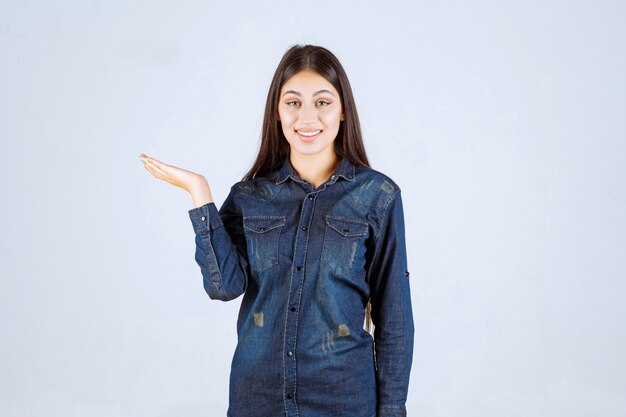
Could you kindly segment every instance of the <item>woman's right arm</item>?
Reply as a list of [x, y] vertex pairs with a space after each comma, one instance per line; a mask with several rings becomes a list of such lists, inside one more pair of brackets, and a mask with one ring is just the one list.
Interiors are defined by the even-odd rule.
[[[225, 301], [232, 300], [245, 292], [247, 284], [249, 267], [247, 259], [246, 242], [243, 228], [242, 215], [234, 200], [236, 188], [232, 187], [230, 193], [219, 211], [212, 201], [190, 210], [189, 215], [194, 229], [196, 246], [195, 259], [201, 270], [205, 290], [210, 298]], [[203, 201], [201, 196], [192, 195], [194, 201]]]
[[170, 183], [190, 193], [195, 207], [188, 212], [194, 229], [196, 246], [195, 257], [196, 261], [200, 267], [203, 278], [204, 287], [210, 298], [226, 301], [233, 299], [244, 293], [247, 285], [249, 267], [247, 259], [247, 253], [245, 236], [243, 230], [242, 215], [234, 200], [236, 188], [233, 187], [219, 212], [214, 203], [208, 182], [202, 175], [171, 165], [166, 164], [141, 152], [139, 156], [146, 169], [155, 177]]

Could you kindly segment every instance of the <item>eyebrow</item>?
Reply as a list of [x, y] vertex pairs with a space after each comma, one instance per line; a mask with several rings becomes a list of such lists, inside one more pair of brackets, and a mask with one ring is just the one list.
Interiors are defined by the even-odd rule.
[[[331, 92], [328, 90], [319, 90], [313, 94], [314, 97], [322, 93], [327, 93], [333, 96], [334, 97], [335, 95]], [[300, 97], [302, 97], [302, 95], [300, 92], [292, 90], [287, 90], [283, 95], [283, 96], [289, 93], [295, 94], [296, 95]]]

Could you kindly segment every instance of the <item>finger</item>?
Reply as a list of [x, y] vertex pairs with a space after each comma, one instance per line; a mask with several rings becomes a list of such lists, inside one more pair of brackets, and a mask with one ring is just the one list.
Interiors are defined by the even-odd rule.
[[169, 176], [161, 169], [153, 164], [150, 166], [157, 172], [164, 177], [165, 177]]
[[146, 159], [149, 163], [150, 162], [157, 167], [158, 167], [163, 170], [164, 168], [170, 166], [154, 158], [150, 157], [146, 157]]
[[148, 163], [150, 162], [148, 158], [149, 158], [148, 156], [142, 153], [139, 153], [138, 156], [140, 160], [140, 161], [144, 166]]
[[144, 162], [149, 160], [150, 159], [154, 159], [143, 153], [138, 153], [137, 155], [140, 160], [140, 161]]
[[161, 170], [153, 165], [148, 165], [152, 171], [154, 176], [165, 181], [173, 185], [179, 186], [178, 185], [171, 177], [171, 176]]
[[146, 166], [151, 168], [154, 172], [158, 173], [160, 177], [166, 178], [167, 176], [165, 172], [157, 167], [149, 161], [148, 161], [144, 163]]
[[144, 159], [143, 161], [144, 163], [149, 165], [154, 168], [158, 169], [162, 172], [164, 173], [163, 169], [157, 165], [157, 164], [154, 159]]
[[144, 168], [149, 172], [155, 177], [161, 179], [162, 175], [159, 173], [155, 171], [154, 167], [147, 163], [144, 163]]
[[160, 179], [174, 185], [178, 186], [170, 177], [166, 175], [161, 172], [159, 172], [159, 170], [153, 166], [146, 164], [146, 168], [155, 178]]

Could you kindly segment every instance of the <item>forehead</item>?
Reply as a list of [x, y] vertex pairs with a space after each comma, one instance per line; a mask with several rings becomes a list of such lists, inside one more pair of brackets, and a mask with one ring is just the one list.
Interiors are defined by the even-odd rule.
[[322, 76], [316, 72], [308, 70], [304, 70], [295, 74], [285, 82], [281, 89], [281, 95], [288, 90], [293, 90], [301, 93], [305, 95], [311, 95], [320, 90], [329, 90], [338, 97], [338, 93], [332, 84]]

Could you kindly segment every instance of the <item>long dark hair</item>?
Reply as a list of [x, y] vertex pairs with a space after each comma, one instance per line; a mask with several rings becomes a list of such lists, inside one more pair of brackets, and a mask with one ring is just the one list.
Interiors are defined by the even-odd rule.
[[[341, 122], [337, 136], [334, 141], [334, 150], [340, 158], [346, 158], [356, 166], [370, 167], [362, 139], [362, 134], [355, 102], [347, 75], [337, 57], [327, 49], [320, 46], [310, 45], [293, 45], [284, 54], [274, 74], [267, 96], [261, 135], [261, 145], [255, 161], [250, 169], [243, 177], [244, 181], [267, 176], [281, 167], [290, 153], [289, 144], [283, 133], [278, 116], [278, 106], [281, 89], [287, 80], [299, 72], [305, 70], [310, 70], [319, 74], [332, 84], [339, 94], [345, 119]], [[366, 308], [366, 330], [371, 333], [371, 305], [369, 299]]]

